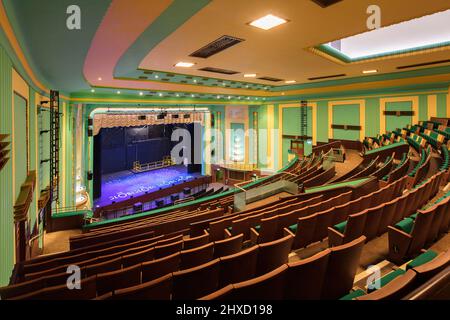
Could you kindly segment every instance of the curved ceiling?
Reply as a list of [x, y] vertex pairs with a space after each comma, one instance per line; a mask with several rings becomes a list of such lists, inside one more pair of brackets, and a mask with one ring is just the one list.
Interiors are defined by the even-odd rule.
[[[214, 99], [219, 98], [238, 99], [269, 99], [280, 96], [282, 91], [289, 95], [313, 94], [317, 92], [347, 90], [364, 90], [368, 87], [387, 87], [397, 85], [416, 85], [420, 83], [449, 83], [448, 62], [440, 64], [438, 68], [423, 70], [427, 67], [410, 68], [419, 72], [400, 72], [396, 67], [448, 59], [449, 49], [386, 58], [355, 64], [342, 64], [310, 50], [318, 45], [367, 31], [367, 8], [374, 0], [345, 0], [326, 8], [322, 8], [310, 0], [245, 0], [77, 0], [81, 10], [82, 30], [67, 30], [66, 25], [66, 9], [74, 1], [66, 0], [2, 0], [3, 5], [22, 49], [33, 70], [45, 85], [76, 95], [88, 95], [93, 87], [96, 92], [113, 93], [119, 90], [131, 94], [136, 90], [145, 96], [170, 95], [176, 97]], [[380, 0], [375, 2], [382, 8], [382, 25], [386, 26], [448, 9], [450, 5], [447, 0], [424, 1], [410, 0], [406, 7], [404, 1]], [[189, 57], [188, 55], [224, 34], [244, 39], [245, 41], [206, 59]], [[288, 19], [288, 23], [268, 31], [251, 27], [247, 23], [269, 13]], [[297, 81], [295, 85], [285, 85], [284, 81], [276, 82], [244, 78], [243, 73], [254, 73], [258, 75]], [[199, 70], [204, 66], [239, 71], [234, 75], [217, 75]], [[310, 81], [313, 77], [346, 74], [332, 81]], [[192, 61], [196, 66], [187, 69], [173, 67], [178, 61]], [[379, 74], [372, 76], [362, 76], [362, 70], [377, 69]], [[415, 80], [410, 77], [422, 77]]]

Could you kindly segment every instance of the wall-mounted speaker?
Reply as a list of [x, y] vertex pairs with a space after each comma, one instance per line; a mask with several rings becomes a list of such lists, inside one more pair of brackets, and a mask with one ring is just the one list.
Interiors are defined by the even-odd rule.
[[88, 118], [88, 126], [92, 126], [93, 124], [93, 119], [92, 118]]
[[88, 128], [88, 137], [92, 137], [93, 135], [93, 129], [92, 128]]
[[90, 171], [87, 172], [87, 177], [88, 181], [94, 180], [93, 179], [93, 173]]

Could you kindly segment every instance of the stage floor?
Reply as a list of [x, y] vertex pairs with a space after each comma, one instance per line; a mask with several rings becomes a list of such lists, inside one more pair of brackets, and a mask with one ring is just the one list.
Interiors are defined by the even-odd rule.
[[129, 196], [137, 197], [146, 193], [150, 193], [163, 188], [163, 189], [169, 187], [173, 184], [179, 184], [193, 178], [203, 176], [199, 173], [187, 173], [187, 168], [181, 165], [140, 173], [134, 173], [130, 170], [118, 172], [111, 174], [102, 175], [102, 193], [101, 197], [94, 200], [94, 204], [96, 207], [100, 207], [111, 204], [113, 201], [118, 202], [131, 198]]

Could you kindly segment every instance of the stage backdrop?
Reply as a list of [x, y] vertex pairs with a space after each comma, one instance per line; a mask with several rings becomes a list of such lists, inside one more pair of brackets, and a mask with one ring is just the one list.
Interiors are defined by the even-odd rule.
[[[132, 169], [134, 161], [139, 161], [143, 164], [162, 160], [166, 156], [170, 156], [172, 148], [179, 142], [171, 142], [172, 131], [178, 128], [187, 129], [191, 135], [191, 155], [194, 160], [194, 148], [196, 144], [201, 144], [201, 125], [196, 123], [189, 124], [177, 124], [157, 125], [137, 127], [102, 128], [99, 133], [94, 138], [94, 198], [100, 197], [101, 193], [101, 175], [108, 174]], [[201, 166], [190, 166], [188, 168], [188, 172], [201, 172]]]

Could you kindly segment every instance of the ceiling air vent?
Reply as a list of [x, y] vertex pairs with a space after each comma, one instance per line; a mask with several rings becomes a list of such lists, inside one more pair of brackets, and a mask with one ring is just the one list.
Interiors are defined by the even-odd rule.
[[235, 45], [245, 40], [238, 38], [226, 35], [224, 35], [200, 49], [191, 54], [190, 56], [194, 57], [203, 58], [207, 58]]
[[398, 69], [406, 69], [410, 68], [426, 66], [439, 64], [448, 63], [450, 62], [450, 59], [446, 60], [442, 60], [429, 62], [417, 64], [412, 65], [400, 66], [396, 68]]
[[341, 0], [312, 0], [313, 2], [317, 4], [323, 8], [325, 8], [334, 4], [343, 1]]
[[319, 80], [333, 78], [346, 76], [346, 74], [339, 74], [337, 75], [333, 75], [327, 76], [315, 77], [309, 78], [307, 79], [311, 81], [314, 80]]
[[231, 75], [237, 74], [240, 72], [229, 70], [216, 68], [210, 67], [207, 67], [199, 69], [200, 71], [204, 71], [208, 72], [224, 74]]
[[257, 79], [262, 80], [274, 82], [279, 82], [284, 80], [282, 79], [270, 77], [261, 77]]

